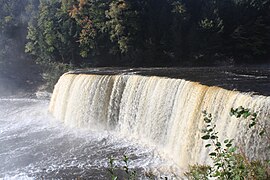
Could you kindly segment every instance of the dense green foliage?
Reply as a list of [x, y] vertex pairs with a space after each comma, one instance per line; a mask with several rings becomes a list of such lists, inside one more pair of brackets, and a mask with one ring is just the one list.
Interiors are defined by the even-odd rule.
[[1, 0], [0, 20], [1, 38], [1, 48], [0, 57], [9, 52], [10, 57], [15, 56], [11, 48], [20, 54], [15, 57], [28, 58], [23, 49], [39, 62], [45, 63], [50, 62], [57, 62], [79, 66], [82, 64], [95, 65], [142, 66], [198, 65], [228, 65], [236, 63], [264, 63], [269, 62], [270, 48], [270, 0], [211, 0], [207, 1], [199, 0], [30, 0]]
[[39, 10], [36, 17], [34, 17], [28, 27], [28, 33], [27, 38], [29, 41], [26, 45], [26, 51], [35, 56], [40, 60], [51, 61], [55, 61], [65, 63], [75, 63], [79, 59], [78, 43], [75, 42], [78, 40], [78, 35], [79, 27], [77, 26], [75, 21], [68, 16], [67, 9], [64, 4], [56, 0], [50, 1], [40, 1]]

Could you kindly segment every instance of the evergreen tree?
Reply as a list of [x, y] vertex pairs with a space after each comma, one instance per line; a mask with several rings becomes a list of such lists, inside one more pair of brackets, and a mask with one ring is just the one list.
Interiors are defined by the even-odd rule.
[[55, 61], [65, 63], [79, 64], [81, 59], [79, 55], [79, 43], [77, 43], [78, 38], [80, 29], [77, 25], [75, 21], [69, 17], [67, 10], [67, 6], [60, 1], [56, 0], [48, 1], [45, 0], [40, 2], [39, 10], [37, 16], [29, 25], [27, 38], [29, 41], [26, 45], [26, 52], [27, 52], [35, 56], [41, 62], [51, 61]]

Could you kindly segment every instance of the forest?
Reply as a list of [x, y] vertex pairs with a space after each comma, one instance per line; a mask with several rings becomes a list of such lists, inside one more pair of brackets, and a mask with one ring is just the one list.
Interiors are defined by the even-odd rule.
[[77, 67], [110, 66], [148, 67], [157, 66], [217, 66], [224, 65], [269, 63], [270, 47], [270, 0], [0, 0], [0, 70], [13, 61], [32, 59], [39, 64], [58, 63], [71, 65]]

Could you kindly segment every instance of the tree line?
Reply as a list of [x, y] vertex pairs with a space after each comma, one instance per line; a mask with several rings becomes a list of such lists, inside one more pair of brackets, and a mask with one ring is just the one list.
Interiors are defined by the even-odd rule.
[[[5, 59], [5, 55], [24, 58], [33, 58], [40, 63], [56, 62], [78, 66], [159, 66], [226, 65], [246, 63], [269, 63], [270, 47], [270, 0], [0, 0], [1, 4], [0, 11], [0, 39], [0, 58]], [[16, 56], [13, 49], [19, 50]]]

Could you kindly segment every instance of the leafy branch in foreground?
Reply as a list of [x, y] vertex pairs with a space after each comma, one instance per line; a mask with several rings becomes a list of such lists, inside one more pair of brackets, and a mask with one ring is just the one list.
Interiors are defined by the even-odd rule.
[[122, 160], [124, 164], [122, 167], [118, 167], [115, 165], [115, 161], [116, 159], [112, 157], [109, 158], [109, 166], [108, 170], [111, 176], [111, 179], [113, 180], [117, 180], [119, 176], [118, 176], [116, 172], [117, 170], [124, 171], [126, 175], [128, 180], [133, 180], [137, 179], [137, 172], [135, 170], [131, 170], [129, 167], [129, 160], [128, 156], [124, 155], [123, 156]]
[[114, 163], [115, 159], [112, 157], [110, 157], [109, 160], [109, 166], [108, 170], [111, 175], [111, 179], [114, 180], [118, 179], [117, 178], [117, 175], [116, 177], [114, 170], [115, 172], [115, 167]]
[[261, 123], [257, 118], [258, 117], [258, 113], [256, 112], [251, 112], [250, 109], [240, 106], [240, 107], [233, 109], [235, 108], [231, 108], [230, 116], [235, 116], [237, 118], [241, 118], [241, 117], [248, 120], [249, 122], [249, 126], [248, 124], [249, 129], [255, 126], [256, 125], [259, 130], [259, 135], [261, 136], [265, 135], [269, 143], [270, 141], [270, 136], [268, 131], [267, 130], [266, 126]]
[[[190, 166], [190, 170], [184, 174], [189, 179], [208, 179], [213, 178], [226, 180], [237, 179], [256, 179], [261, 180], [270, 178], [270, 176], [268, 172], [269, 168], [269, 162], [267, 163], [259, 161], [249, 161], [244, 154], [236, 153], [237, 147], [233, 146], [233, 139], [227, 139], [222, 142], [219, 139], [218, 134], [219, 133], [215, 130], [216, 126], [213, 122], [213, 116], [205, 111], [203, 112], [204, 120], [206, 126], [202, 133], [205, 133], [201, 138], [209, 143], [204, 146], [207, 148], [211, 148], [209, 155], [213, 162], [213, 166], [197, 165]], [[248, 127], [251, 128], [257, 124], [258, 124], [257, 117], [257, 113], [253, 113], [248, 109], [242, 108], [244, 107], [240, 107], [235, 109], [231, 108], [231, 116], [235, 116], [238, 118], [242, 117], [245, 119], [249, 118], [250, 122]], [[263, 126], [259, 127], [261, 130], [259, 134], [262, 135], [266, 133], [266, 129]]]
[[[174, 179], [174, 177], [176, 178], [175, 174], [173, 174], [170, 178], [165, 175], [159, 176], [155, 175], [152, 171], [148, 171], [132, 170], [129, 165], [130, 159], [127, 155], [123, 155], [122, 159], [119, 160], [119, 162], [116, 158], [112, 157], [109, 158], [108, 162], [109, 168], [108, 166], [108, 171], [112, 180], [124, 179], [125, 180], [135, 180], [139, 179], [152, 180], [158, 179], [163, 180]], [[118, 163], [123, 165], [120, 166], [117, 166]]]

